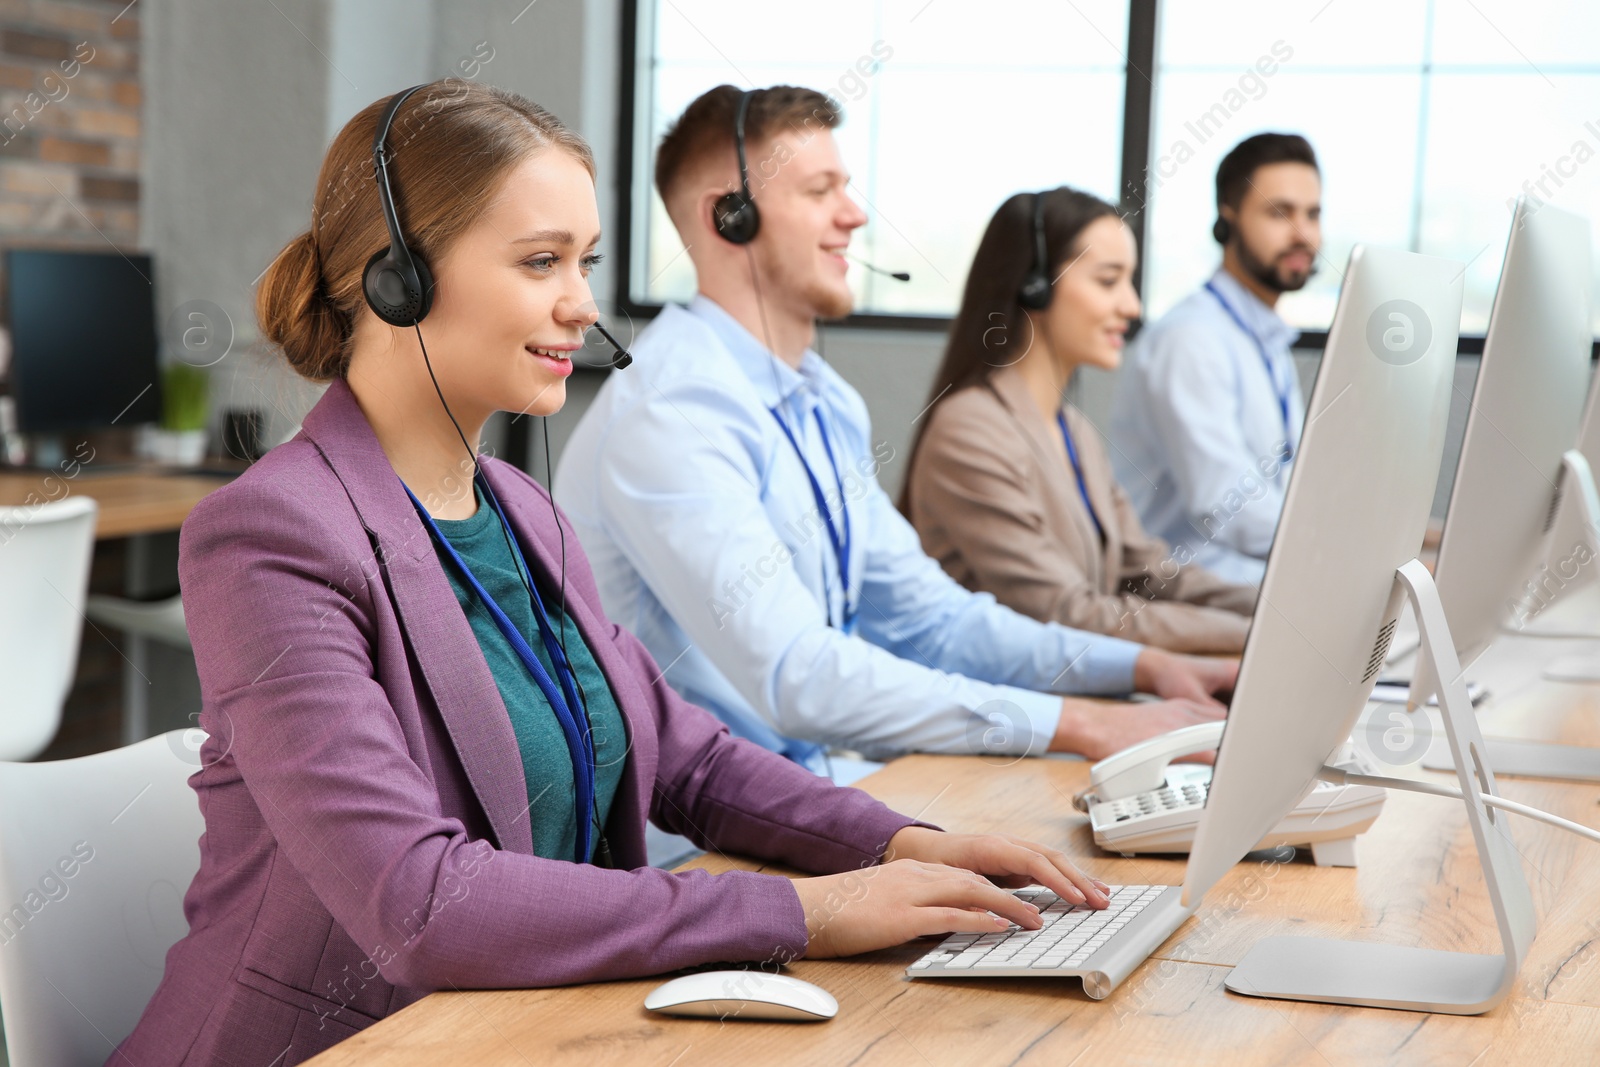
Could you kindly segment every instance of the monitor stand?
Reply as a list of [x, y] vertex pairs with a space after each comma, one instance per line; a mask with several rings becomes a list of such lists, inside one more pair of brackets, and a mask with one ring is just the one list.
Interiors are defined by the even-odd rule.
[[1478, 793], [1498, 794], [1486, 747], [1476, 722], [1437, 591], [1428, 570], [1415, 558], [1398, 569], [1396, 578], [1416, 612], [1422, 637], [1417, 667], [1430, 666], [1438, 678], [1441, 716], [1500, 936], [1502, 953], [1489, 955], [1320, 938], [1275, 936], [1256, 943], [1225, 980], [1226, 989], [1249, 996], [1465, 1015], [1488, 1011], [1508, 996], [1536, 931], [1536, 916], [1506, 814], [1486, 808]]

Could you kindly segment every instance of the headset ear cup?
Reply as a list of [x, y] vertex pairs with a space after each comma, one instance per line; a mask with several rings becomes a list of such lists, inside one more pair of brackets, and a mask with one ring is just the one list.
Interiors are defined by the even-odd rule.
[[1022, 307], [1031, 310], [1044, 310], [1050, 305], [1053, 294], [1053, 284], [1049, 276], [1048, 256], [1044, 214], [1045, 194], [1041, 192], [1031, 195], [1030, 226], [1033, 248], [1032, 262], [1018, 290], [1017, 299]]
[[1044, 310], [1050, 305], [1052, 294], [1052, 287], [1047, 277], [1037, 273], [1031, 273], [1024, 281], [1019, 290], [1018, 300], [1022, 307], [1032, 310]]
[[369, 258], [363, 274], [363, 290], [368, 303], [377, 316], [390, 325], [409, 326], [421, 321], [432, 307], [433, 281], [425, 262], [413, 254], [411, 259], [415, 272], [415, 284], [405, 276], [409, 273], [393, 258], [392, 249], [383, 248]]
[[1227, 245], [1231, 233], [1231, 229], [1227, 220], [1219, 216], [1214, 223], [1212, 230], [1212, 234], [1217, 243]]
[[747, 244], [754, 239], [759, 229], [759, 214], [754, 202], [746, 199], [739, 193], [727, 193], [719, 198], [713, 206], [713, 219], [718, 234], [731, 243], [739, 245]]

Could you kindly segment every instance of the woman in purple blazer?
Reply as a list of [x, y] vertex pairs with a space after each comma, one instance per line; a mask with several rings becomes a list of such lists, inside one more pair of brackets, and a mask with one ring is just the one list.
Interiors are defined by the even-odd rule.
[[[200, 868], [184, 899], [190, 932], [169, 951], [162, 984], [111, 1063], [294, 1064], [434, 990], [541, 986], [643, 976], [715, 961], [783, 962], [876, 949], [929, 933], [1039, 926], [1036, 910], [997, 887], [1036, 883], [1103, 907], [1105, 890], [1055, 850], [1003, 836], [945, 834], [732, 736], [713, 716], [677, 698], [641, 644], [604, 618], [590, 567], [542, 488], [516, 467], [469, 453], [495, 410], [544, 415], [561, 408], [571, 355], [596, 317], [587, 281], [599, 235], [591, 156], [585, 144], [540, 107], [504, 90], [448, 80], [420, 87], [394, 112], [386, 167], [408, 247], [432, 270], [433, 298], [419, 326], [391, 326], [366, 302], [363, 268], [391, 245], [374, 180], [372, 144], [388, 100], [364, 108], [334, 140], [318, 178], [311, 229], [290, 243], [267, 270], [257, 296], [262, 329], [302, 376], [331, 383], [297, 435], [197, 506], [181, 530], [180, 579], [203, 692], [204, 767], [191, 778], [205, 817]], [[645, 819], [706, 849], [758, 857], [820, 875], [796, 880], [754, 873], [667, 872], [645, 865]], [[504, 580], [488, 595], [527, 624], [524, 651], [475, 598], [473, 578], [492, 579], [486, 559], [513, 559], [513, 536], [533, 583], [519, 605]], [[586, 721], [587, 765], [561, 739], [578, 703]], [[538, 599], [557, 622], [538, 624], [543, 669], [529, 662]]]

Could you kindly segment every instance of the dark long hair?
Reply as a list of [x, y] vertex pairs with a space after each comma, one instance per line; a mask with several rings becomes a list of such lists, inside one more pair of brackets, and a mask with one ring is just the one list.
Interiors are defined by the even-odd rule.
[[1047, 276], [1052, 283], [1075, 252], [1074, 246], [1087, 226], [1102, 217], [1118, 215], [1115, 207], [1099, 198], [1066, 186], [1039, 193], [1017, 193], [1006, 200], [990, 219], [969, 270], [961, 305], [949, 332], [943, 358], [929, 394], [928, 408], [914, 438], [898, 508], [908, 516], [910, 511], [911, 475], [923, 434], [937, 403], [968, 386], [985, 382], [995, 371], [1018, 362], [1033, 343], [1032, 326], [1017, 296], [1033, 266], [1036, 254], [1032, 220], [1035, 196], [1041, 197]]

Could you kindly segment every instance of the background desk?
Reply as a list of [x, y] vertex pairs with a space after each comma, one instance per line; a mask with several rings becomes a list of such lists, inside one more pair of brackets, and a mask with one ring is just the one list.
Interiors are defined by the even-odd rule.
[[0, 470], [0, 506], [21, 506], [33, 501], [59, 500], [75, 495], [91, 497], [100, 505], [96, 529], [97, 540], [176, 531], [196, 504], [237, 472], [231, 469], [219, 469], [218, 476], [163, 473], [157, 470], [95, 473], [90, 464], [73, 478], [47, 472]]
[[[840, 1016], [821, 1025], [652, 1018], [641, 1003], [658, 979], [540, 990], [435, 993], [323, 1054], [316, 1065], [377, 1064], [709, 1063], [928, 1064], [1369, 1064], [1593, 1064], [1600, 1058], [1600, 846], [1526, 819], [1513, 822], [1541, 924], [1512, 998], [1485, 1016], [1463, 1017], [1285, 1002], [1235, 996], [1222, 988], [1228, 971], [1260, 937], [1284, 933], [1346, 937], [1478, 952], [1498, 949], [1494, 923], [1460, 802], [1392, 792], [1380, 820], [1358, 843], [1358, 869], [1321, 868], [1257, 855], [1241, 864], [1209, 894], [1201, 910], [1104, 1002], [1090, 1001], [1075, 980], [909, 981], [903, 969], [935, 942], [925, 941], [847, 960], [795, 962], [789, 973], [824, 986], [840, 1000]], [[1182, 860], [1106, 857], [1093, 848], [1085, 817], [1071, 809], [1071, 796], [1088, 783], [1082, 761], [916, 756], [897, 760], [861, 784], [892, 807], [960, 831], [1007, 831], [1063, 846], [1087, 868], [1110, 883], [1180, 883]], [[1497, 697], [1482, 715], [1487, 733], [1600, 744], [1600, 689], [1539, 682], [1536, 665], [1586, 644], [1516, 638], [1494, 649], [1476, 673]], [[1589, 825], [1600, 824], [1596, 785], [1501, 779], [1503, 794]], [[763, 868], [722, 857], [705, 857], [691, 865], [715, 870]], [[1412, 766], [1394, 773], [1429, 776]]]

